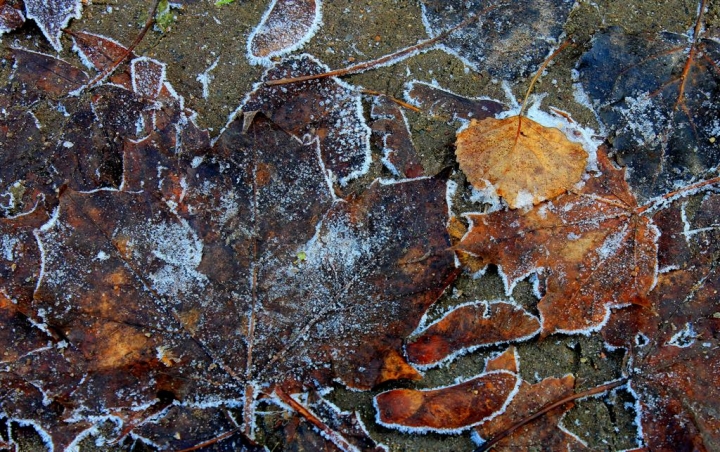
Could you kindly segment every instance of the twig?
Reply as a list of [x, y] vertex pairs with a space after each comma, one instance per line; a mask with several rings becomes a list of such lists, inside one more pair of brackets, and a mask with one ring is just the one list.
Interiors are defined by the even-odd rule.
[[529, 423], [541, 416], [554, 409], [567, 403], [583, 398], [602, 393], [623, 385], [627, 383], [628, 379], [624, 378], [613, 382], [604, 384], [583, 392], [570, 395], [560, 400], [547, 405], [534, 414], [523, 419], [513, 425], [480, 446], [473, 452], [484, 452], [489, 450], [500, 441], [510, 435], [516, 430]]
[[406, 102], [384, 93], [377, 91], [363, 88], [363, 89], [359, 91], [363, 94], [375, 96], [380, 96], [384, 97], [402, 107], [416, 112], [421, 114], [422, 110], [417, 107]]
[[198, 444], [189, 448], [183, 449], [175, 452], [190, 452], [198, 450], [217, 443], [233, 436], [236, 434], [240, 433], [240, 427], [235, 429], [231, 430], [220, 435], [214, 438]]
[[445, 31], [432, 38], [418, 42], [418, 43], [377, 59], [359, 63], [348, 67], [319, 74], [300, 76], [267, 81], [265, 83], [266, 87], [330, 77], [356, 74], [384, 64], [393, 60], [401, 61], [413, 55], [419, 51], [428, 48], [447, 37], [454, 32], [469, 25], [478, 20], [483, 15], [501, 5], [497, 5], [485, 9], [478, 14], [469, 17], [456, 26]]
[[642, 215], [647, 211], [657, 206], [662, 202], [671, 200], [674, 198], [678, 198], [691, 195], [705, 187], [713, 185], [720, 185], [720, 176], [698, 182], [670, 192], [663, 195], [642, 206], [638, 207], [635, 211], [638, 215]]
[[292, 408], [300, 415], [311, 423], [322, 432], [323, 435], [343, 451], [354, 451], [357, 449], [349, 443], [337, 432], [333, 430], [324, 423], [316, 416], [305, 407], [280, 388], [276, 388], [275, 392], [278, 397]]
[[123, 55], [115, 60], [110, 66], [99, 73], [91, 80], [88, 83], [85, 87], [85, 89], [91, 88], [111, 74], [118, 66], [130, 56], [152, 26], [155, 22], [155, 17], [160, 0], [155, 0], [150, 12], [150, 14], [142, 30], [126, 50]]

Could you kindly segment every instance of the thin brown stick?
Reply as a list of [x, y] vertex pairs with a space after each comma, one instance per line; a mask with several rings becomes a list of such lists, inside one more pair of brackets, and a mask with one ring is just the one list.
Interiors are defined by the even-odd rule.
[[377, 59], [359, 63], [345, 68], [333, 70], [325, 73], [272, 80], [265, 82], [266, 87], [330, 77], [349, 75], [363, 72], [393, 60], [401, 61], [415, 54], [415, 52], [428, 48], [447, 37], [454, 32], [471, 24], [490, 11], [502, 5], [497, 5], [485, 9], [478, 14], [469, 17], [456, 26], [445, 31], [432, 38], [418, 42], [417, 44], [405, 48]]
[[522, 116], [527, 104], [528, 99], [537, 81], [548, 66], [555, 58], [562, 51], [569, 46], [573, 44], [572, 38], [568, 38], [547, 58], [536, 72], [531, 81], [526, 91], [520, 111], [518, 115]]
[[677, 110], [680, 105], [684, 103], [684, 98], [687, 79], [694, 59], [697, 53], [697, 45], [699, 41], [699, 36], [702, 26], [702, 22], [707, 0], [702, 0], [694, 29], [693, 41], [680, 77], [680, 83], [678, 93], [678, 97], [674, 108]]
[[378, 91], [367, 89], [362, 89], [360, 92], [363, 94], [375, 96], [382, 96], [395, 103], [401, 107], [420, 113], [423, 111], [419, 108], [406, 102], [384, 93]]
[[235, 429], [231, 430], [220, 435], [214, 438], [198, 444], [189, 448], [183, 449], [175, 452], [190, 452], [195, 451], [220, 442], [237, 434], [240, 432], [240, 427]]
[[146, 34], [155, 22], [155, 17], [160, 1], [161, 0], [155, 0], [153, 5], [150, 11], [150, 15], [141, 31], [130, 45], [122, 56], [118, 58], [107, 68], [102, 71], [89, 81], [85, 88], [86, 89], [92, 88], [95, 85], [104, 79], [117, 69], [117, 67], [131, 55], [137, 46], [142, 41]]
[[352, 451], [357, 449], [349, 443], [337, 432], [333, 430], [324, 423], [316, 416], [305, 407], [280, 388], [276, 388], [275, 393], [281, 400], [292, 408], [300, 415], [315, 426], [317, 428], [323, 432], [324, 436], [334, 443], [339, 448], [344, 451]]
[[489, 450], [500, 441], [510, 435], [516, 430], [550, 411], [567, 403], [583, 398], [602, 393], [623, 385], [627, 383], [627, 378], [604, 384], [583, 392], [570, 395], [562, 399], [547, 405], [534, 414], [523, 419], [489, 440], [474, 450], [474, 452], [484, 452]]
[[642, 206], [638, 207], [635, 211], [638, 215], [644, 214], [645, 212], [658, 205], [662, 201], [670, 200], [676, 197], [681, 197], [693, 194], [694, 191], [713, 185], [720, 185], [720, 176], [698, 182], [665, 194]]

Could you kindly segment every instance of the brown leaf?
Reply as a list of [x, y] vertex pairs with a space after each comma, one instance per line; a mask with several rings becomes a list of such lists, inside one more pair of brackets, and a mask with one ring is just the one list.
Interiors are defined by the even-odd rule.
[[[303, 141], [318, 139], [322, 158], [327, 168], [342, 185], [366, 172], [371, 160], [369, 144], [370, 133], [363, 116], [359, 93], [336, 79], [323, 79], [278, 86], [259, 85], [254, 91], [250, 93], [241, 109], [246, 113], [260, 111], [286, 132]], [[308, 55], [285, 60], [269, 70], [264, 76], [263, 81], [325, 72], [329, 69]]]
[[22, 6], [23, 4], [21, 0], [0, 0], [0, 36], [3, 34], [18, 28], [24, 24], [25, 20], [22, 10]]
[[424, 175], [424, 169], [416, 152], [404, 114], [398, 105], [383, 96], [376, 97], [371, 110], [371, 116], [374, 120], [371, 124], [373, 141], [383, 152], [383, 162], [387, 169], [396, 177], [403, 177], [412, 178]]
[[397, 389], [381, 393], [374, 398], [377, 411], [377, 420], [382, 425], [407, 431], [454, 433], [482, 422], [502, 410], [516, 389], [519, 377], [510, 372], [501, 370], [486, 373], [462, 383], [447, 387], [429, 390]]
[[603, 151], [598, 150], [598, 166], [602, 174], [590, 177], [579, 192], [564, 195], [536, 206], [528, 212], [513, 210], [495, 212], [488, 214], [467, 214], [473, 226], [457, 248], [498, 265], [505, 279], [506, 289], [510, 293], [517, 281], [534, 272], [539, 272], [546, 281], [546, 293], [538, 304], [543, 323], [543, 335], [558, 332], [575, 333], [598, 329], [608, 319], [610, 308], [632, 304], [647, 304], [646, 297], [655, 282], [657, 263], [657, 242], [658, 232], [651, 220], [637, 213], [638, 206], [624, 179], [624, 171], [615, 169]]
[[488, 98], [473, 99], [461, 96], [433, 85], [418, 81], [413, 81], [408, 84], [406, 96], [412, 103], [425, 111], [429, 114], [450, 120], [456, 120], [460, 119], [469, 121], [473, 119], [480, 120], [491, 117], [505, 110], [504, 104]]
[[[480, 437], [487, 440], [503, 432], [518, 422], [537, 412], [546, 405], [573, 394], [575, 378], [570, 374], [562, 378], [547, 378], [536, 384], [531, 384], [523, 380], [518, 392], [503, 413], [496, 417], [479, 425], [476, 430]], [[559, 426], [563, 416], [575, 405], [571, 402], [548, 412], [516, 430], [493, 446], [492, 450], [503, 451], [509, 451], [527, 450], [539, 445], [548, 450], [579, 451], [587, 449], [583, 443], [576, 437], [570, 434]]]
[[459, 353], [465, 353], [482, 346], [490, 346], [512, 341], [526, 340], [540, 331], [540, 321], [521, 307], [507, 302], [477, 302], [457, 306], [447, 313], [439, 320], [430, 325], [406, 345], [406, 352], [410, 361], [423, 367], [432, 366], [455, 356]]
[[81, 17], [82, 5], [82, 0], [24, 0], [26, 10], [27, 18], [35, 21], [54, 49], [59, 53], [62, 49], [60, 38], [62, 31], [72, 18], [78, 19]]
[[317, 0], [273, 0], [263, 16], [259, 25], [253, 30], [248, 38], [248, 57], [251, 62], [265, 64], [270, 63], [271, 58], [280, 56], [301, 48], [314, 34], [321, 19], [321, 3]]
[[660, 254], [669, 259], [671, 251], [682, 250], [658, 277], [657, 287], [649, 294], [649, 307], [635, 306], [617, 312], [603, 331], [604, 338], [613, 346], [626, 348], [631, 356], [631, 387], [637, 398], [642, 439], [649, 450], [716, 450], [720, 445], [720, 423], [716, 414], [720, 401], [720, 392], [716, 383], [720, 380], [720, 362], [716, 351], [720, 345], [717, 340], [720, 329], [720, 274], [717, 263], [717, 254], [720, 249], [717, 219], [720, 211], [720, 196], [716, 194], [705, 197], [696, 209], [690, 210], [687, 201], [679, 201], [654, 216], [666, 240], [661, 243]]
[[586, 165], [587, 155], [580, 144], [571, 142], [559, 129], [545, 127], [527, 117], [513, 116], [500, 120], [489, 118], [479, 121], [473, 120], [468, 127], [457, 134], [456, 155], [461, 169], [475, 188], [484, 189], [490, 185], [494, 186], [497, 194], [503, 197], [511, 208], [527, 207], [562, 194], [580, 181]]
[[[304, 145], [258, 113], [246, 131], [241, 117], [229, 125], [211, 151], [195, 156], [176, 156], [158, 135], [126, 147], [126, 169], [133, 168], [121, 190], [63, 191], [55, 216], [36, 233], [43, 252], [42, 272], [34, 298], [34, 309], [42, 312], [43, 326], [60, 333], [71, 351], [63, 357], [78, 379], [68, 379], [62, 371], [38, 378], [30, 371], [16, 373], [45, 389], [65, 380], [72, 388], [73, 405], [67, 409], [67, 416], [94, 416], [109, 406], [117, 419], [136, 423], [135, 407], [153, 404], [156, 399], [174, 399], [181, 407], [214, 407], [196, 416], [186, 409], [176, 409], [198, 418], [221, 416], [223, 408], [237, 407], [245, 397], [244, 422], [253, 423], [253, 396], [278, 386], [294, 393], [313, 388], [321, 389], [338, 379], [350, 387], [366, 389], [391, 379], [419, 378], [419, 374], [402, 359], [403, 339], [416, 328], [424, 312], [456, 275], [446, 229], [445, 180], [426, 178], [394, 183], [373, 183], [364, 193], [342, 201], [335, 198], [319, 157], [317, 141]], [[227, 434], [228, 423], [201, 421], [204, 427], [196, 443]], [[194, 441], [184, 436], [177, 444], [158, 429], [147, 427], [158, 442], [181, 448]], [[13, 400], [5, 409], [16, 417], [33, 418]]]

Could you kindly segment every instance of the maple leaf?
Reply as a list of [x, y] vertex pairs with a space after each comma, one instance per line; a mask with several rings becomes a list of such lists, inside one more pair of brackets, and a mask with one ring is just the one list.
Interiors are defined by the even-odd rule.
[[492, 76], [512, 79], [526, 75], [546, 57], [554, 43], [563, 31], [563, 25], [576, 2], [568, 0], [525, 0], [506, 3], [496, 2], [449, 0], [431, 0], [422, 3], [424, 22], [430, 35], [435, 36], [439, 31], [457, 24], [470, 15], [478, 14], [485, 8], [495, 5], [498, 7], [486, 13], [483, 19], [456, 32], [441, 44], [440, 48], [458, 56], [467, 64], [477, 70], [487, 70]]
[[565, 192], [581, 179], [586, 166], [587, 154], [580, 144], [571, 142], [559, 129], [546, 127], [530, 119], [519, 116], [513, 116], [503, 119], [488, 118], [481, 121], [473, 120], [468, 127], [457, 133], [456, 156], [461, 169], [475, 188], [482, 190], [489, 185], [494, 186], [497, 194], [503, 197], [511, 208], [526, 207], [554, 197]]
[[82, 0], [24, 0], [26, 12], [26, 17], [35, 21], [43, 33], [54, 49], [59, 53], [62, 49], [62, 45], [59, 40], [63, 30], [73, 18], [78, 19], [81, 17], [82, 5]]
[[517, 392], [521, 380], [518, 375], [517, 357], [513, 347], [493, 359], [487, 360], [485, 371], [478, 376], [450, 386], [428, 390], [402, 389], [395, 389], [378, 394], [374, 400], [377, 413], [377, 422], [387, 427], [396, 428], [406, 432], [423, 432], [455, 433], [493, 418], [504, 411]]
[[720, 94], [718, 63], [720, 59], [720, 45], [717, 40], [705, 35], [700, 27], [704, 3], [694, 33], [690, 36], [666, 32], [655, 34], [628, 34], [615, 27], [595, 34], [591, 49], [583, 55], [578, 64], [582, 86], [608, 129], [613, 148], [621, 164], [630, 168], [628, 175], [631, 186], [644, 198], [656, 196], [677, 188], [677, 183], [686, 183], [714, 168], [720, 156], [717, 142], [717, 119], [720, 115], [720, 108], [715, 100]]
[[655, 282], [657, 267], [657, 242], [658, 232], [651, 220], [637, 213], [638, 205], [624, 178], [624, 171], [615, 168], [602, 150], [598, 150], [598, 167], [601, 173], [586, 180], [582, 189], [539, 204], [527, 212], [514, 210], [498, 211], [487, 214], [466, 214], [472, 224], [470, 230], [456, 247], [461, 252], [468, 253], [498, 266], [504, 279], [508, 294], [517, 282], [535, 271], [545, 279], [546, 292], [537, 306], [542, 319], [543, 335], [558, 332], [578, 333], [599, 329], [607, 320], [611, 308], [632, 304], [647, 304], [646, 297]]
[[247, 41], [247, 56], [252, 63], [257, 64], [272, 65], [272, 58], [284, 55], [300, 48], [313, 37], [322, 19], [321, 6], [321, 0], [273, 0], [264, 14], [259, 24], [250, 34]]
[[[211, 151], [178, 159], [155, 134], [126, 148], [128, 165], [136, 165], [138, 175], [155, 174], [154, 178], [127, 177], [123, 190], [63, 191], [55, 216], [37, 232], [42, 254], [41, 272], [33, 307], [46, 327], [58, 332], [71, 350], [62, 359], [77, 377], [55, 392], [58, 398], [72, 392], [73, 405], [67, 410], [68, 416], [112, 416], [129, 421], [137, 407], [157, 405], [157, 393], [167, 393], [200, 423], [209, 410], [240, 405], [252, 416], [253, 397], [260, 392], [271, 393], [276, 386], [295, 393], [307, 387], [323, 388], [337, 378], [352, 387], [365, 389], [390, 379], [419, 377], [402, 357], [402, 341], [456, 273], [445, 230], [445, 182], [431, 177], [389, 184], [376, 182], [361, 196], [343, 200], [334, 198], [314, 140], [304, 145], [258, 114], [246, 134], [242, 117], [228, 126]], [[27, 366], [12, 372], [46, 390], [67, 376], [62, 373], [40, 378]], [[33, 418], [11, 400], [6, 409], [9, 418]], [[204, 437], [222, 434], [227, 425], [220, 422], [205, 431]], [[47, 420], [37, 420], [38, 429], [63, 429]], [[418, 205], [427, 211], [418, 217]], [[155, 153], [136, 154], [154, 148]]]
[[[547, 404], [573, 394], [575, 379], [572, 375], [567, 375], [561, 378], [547, 378], [535, 384], [531, 384], [523, 380], [518, 391], [504, 412], [498, 416], [477, 426], [476, 430], [481, 439], [489, 439], [513, 426], [517, 422], [537, 412]], [[586, 446], [576, 437], [560, 427], [562, 417], [575, 405], [570, 402], [549, 412], [514, 431], [507, 437], [494, 444], [492, 450], [505, 451], [526, 450], [532, 447], [541, 445], [549, 450], [561, 450], [576, 451], [587, 450]]]
[[720, 299], [718, 295], [720, 280], [717, 257], [720, 252], [717, 215], [720, 210], [720, 196], [716, 194], [705, 195], [694, 209], [690, 209], [688, 200], [677, 201], [668, 208], [656, 214], [655, 218], [665, 240], [660, 242], [660, 253], [665, 269], [658, 277], [657, 287], [649, 294], [649, 307], [634, 306], [615, 313], [602, 334], [611, 346], [626, 348], [630, 356], [630, 388], [637, 399], [640, 438], [650, 450], [714, 450], [720, 447], [720, 424], [716, 415], [720, 400], [720, 393], [716, 383], [720, 377], [720, 364], [716, 351], [719, 345], [717, 335], [720, 328]]

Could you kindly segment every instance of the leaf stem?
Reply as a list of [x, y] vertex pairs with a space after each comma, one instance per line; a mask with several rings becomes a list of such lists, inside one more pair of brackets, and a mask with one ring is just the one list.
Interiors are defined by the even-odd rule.
[[626, 378], [607, 383], [585, 391], [568, 396], [555, 402], [546, 405], [534, 414], [524, 418], [476, 448], [474, 452], [484, 452], [490, 450], [496, 444], [513, 433], [516, 430], [529, 423], [550, 411], [567, 403], [583, 398], [602, 393], [623, 385], [630, 381]]
[[325, 73], [286, 78], [271, 80], [265, 82], [265, 86], [272, 86], [338, 76], [356, 74], [377, 67], [394, 60], [401, 61], [424, 49], [428, 48], [447, 37], [454, 32], [469, 25], [478, 20], [482, 16], [503, 4], [486, 8], [477, 15], [472, 15], [457, 25], [443, 32], [432, 38], [421, 41], [416, 44], [376, 59], [360, 63], [344, 68], [333, 70]]
[[146, 34], [155, 22], [155, 17], [159, 4], [161, 0], [155, 0], [151, 9], [150, 14], [143, 28], [130, 45], [125, 51], [124, 54], [117, 58], [110, 66], [99, 73], [91, 80], [86, 84], [85, 89], [89, 89], [104, 79], [117, 69], [118, 66], [130, 56], [145, 36]]
[[301, 404], [280, 388], [275, 388], [275, 393], [283, 402], [287, 404], [300, 415], [321, 431], [323, 436], [331, 441], [339, 448], [343, 451], [353, 451], [358, 450], [337, 432], [333, 430], [324, 423], [314, 414]]
[[667, 201], [671, 201], [675, 199], [694, 194], [701, 189], [710, 186], [720, 184], [720, 176], [698, 182], [676, 190], [672, 191], [661, 196], [644, 205], [639, 207], [635, 210], [636, 214], [641, 215], [647, 212], [648, 210], [656, 208], [664, 202]]

